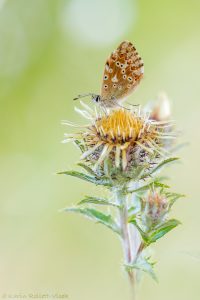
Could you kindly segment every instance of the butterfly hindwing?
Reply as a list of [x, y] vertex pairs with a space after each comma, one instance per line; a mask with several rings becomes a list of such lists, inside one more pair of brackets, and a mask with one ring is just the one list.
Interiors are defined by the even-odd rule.
[[129, 41], [125, 41], [120, 44], [118, 48], [112, 52], [110, 56], [106, 62], [104, 71], [102, 87], [101, 92], [101, 96], [106, 105], [106, 100], [109, 101], [109, 99], [114, 98], [118, 100], [124, 98], [130, 94], [136, 87], [139, 83], [143, 76], [144, 71], [143, 62], [141, 58], [137, 52], [135, 47]]

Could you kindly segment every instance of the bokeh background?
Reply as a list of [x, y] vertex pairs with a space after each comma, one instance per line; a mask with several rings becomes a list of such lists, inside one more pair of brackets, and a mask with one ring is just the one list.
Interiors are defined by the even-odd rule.
[[130, 101], [145, 104], [150, 100], [154, 100], [160, 91], [166, 91], [172, 102], [172, 114], [182, 132], [182, 140], [190, 144], [179, 152], [183, 162], [170, 167], [166, 172], [171, 178], [172, 190], [187, 194], [187, 198], [178, 202], [173, 211], [173, 215], [180, 219], [183, 224], [154, 246], [155, 256], [158, 261], [156, 269], [160, 284], [155, 283], [145, 275], [140, 292], [140, 299], [169, 300], [200, 300], [200, 240], [199, 236], [200, 220], [199, 181], [200, 146], [199, 133], [200, 86], [199, 82], [200, 58], [200, 0], [171, 0], [165, 1], [151, 0], [0, 0], [0, 136], [0, 183], [1, 189], [0, 212], [0, 294], [33, 293], [66, 293], [71, 300], [129, 299], [128, 283], [121, 269], [122, 256], [120, 243], [110, 231], [79, 216], [60, 213], [59, 209], [77, 202], [86, 194], [95, 195], [103, 191], [78, 180], [54, 174], [58, 171], [73, 168], [80, 155], [73, 145], [60, 143], [66, 130], [60, 123], [63, 118], [78, 122], [80, 118], [75, 112], [72, 98], [82, 92], [99, 92], [104, 64], [109, 53], [124, 39], [134, 42], [145, 63], [145, 77], [139, 88], [131, 97]]

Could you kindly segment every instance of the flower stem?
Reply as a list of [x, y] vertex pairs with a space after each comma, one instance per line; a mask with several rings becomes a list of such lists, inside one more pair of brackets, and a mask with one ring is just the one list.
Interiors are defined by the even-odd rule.
[[[130, 265], [132, 262], [134, 258], [133, 256], [132, 247], [134, 247], [137, 245], [131, 244], [132, 239], [131, 239], [129, 230], [128, 225], [128, 213], [127, 196], [122, 192], [124, 191], [117, 191], [116, 196], [117, 203], [120, 205], [119, 212], [119, 222], [121, 230], [121, 238], [124, 255], [124, 261], [125, 265]], [[129, 270], [127, 271], [131, 288], [132, 294], [132, 300], [136, 300], [136, 295], [135, 291], [136, 281], [135, 274], [134, 270]]]

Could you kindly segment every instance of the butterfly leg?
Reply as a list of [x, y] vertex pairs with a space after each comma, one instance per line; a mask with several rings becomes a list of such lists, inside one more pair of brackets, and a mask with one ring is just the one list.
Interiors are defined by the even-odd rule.
[[132, 104], [128, 102], [126, 102], [129, 106], [138, 107], [139, 107], [140, 104]]
[[108, 116], [109, 114], [109, 110], [106, 106], [105, 104], [104, 105], [103, 103], [101, 107], [105, 115]]
[[118, 103], [117, 102], [117, 106], [126, 110], [130, 111], [131, 109], [128, 108], [123, 106]]

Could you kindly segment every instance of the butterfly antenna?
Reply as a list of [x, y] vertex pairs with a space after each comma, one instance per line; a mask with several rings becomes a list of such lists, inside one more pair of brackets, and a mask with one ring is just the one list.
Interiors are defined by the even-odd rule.
[[91, 93], [86, 93], [88, 94], [82, 94], [78, 95], [75, 99], [74, 97], [73, 100], [77, 100], [81, 98], [89, 96], [93, 96], [95, 94]]

